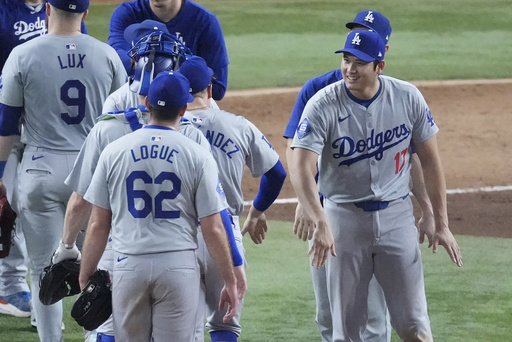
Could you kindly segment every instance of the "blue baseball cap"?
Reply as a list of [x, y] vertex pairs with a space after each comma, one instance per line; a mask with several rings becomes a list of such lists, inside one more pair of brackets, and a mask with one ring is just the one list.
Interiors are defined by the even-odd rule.
[[382, 38], [387, 43], [390, 37], [392, 30], [389, 20], [385, 16], [380, 13], [376, 11], [370, 10], [365, 10], [358, 13], [352, 22], [346, 23], [346, 27], [350, 29], [357, 25], [362, 26], [377, 32]]
[[76, 13], [81, 13], [86, 12], [89, 6], [89, 0], [48, 0], [48, 4], [49, 3], [56, 8], [57, 8], [64, 11]]
[[124, 36], [125, 40], [131, 44], [132, 46], [136, 43], [143, 37], [153, 32], [161, 31], [167, 34], [170, 34], [165, 24], [161, 22], [153, 20], [148, 19], [141, 22], [132, 24], [127, 27], [124, 32]]
[[344, 48], [340, 50], [336, 51], [336, 53], [349, 53], [366, 62], [371, 62], [376, 60], [381, 61], [384, 59], [385, 49], [386, 44], [379, 34], [373, 31], [359, 30], [349, 32]]
[[202, 58], [198, 56], [189, 56], [183, 63], [180, 67], [178, 71], [182, 74], [189, 80], [191, 87], [191, 93], [194, 94], [204, 90], [212, 83], [212, 77], [214, 73], [212, 69], [207, 66], [206, 61]]
[[193, 97], [190, 93], [190, 84], [187, 78], [178, 72], [171, 71], [169, 72], [162, 72], [158, 74], [150, 85], [148, 93], [148, 103], [155, 107], [174, 108], [182, 108], [189, 102], [195, 101]]

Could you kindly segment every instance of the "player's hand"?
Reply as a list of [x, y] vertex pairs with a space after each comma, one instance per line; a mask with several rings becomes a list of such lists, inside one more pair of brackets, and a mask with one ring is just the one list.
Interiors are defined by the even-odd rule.
[[233, 319], [237, 312], [239, 302], [237, 290], [237, 286], [235, 282], [225, 283], [225, 284], [221, 292], [220, 300], [219, 305], [219, 310], [222, 310], [227, 307], [226, 313], [223, 318], [223, 322], [226, 323]]
[[64, 260], [73, 260], [80, 261], [81, 259], [81, 254], [77, 247], [75, 243], [74, 242], [71, 248], [66, 248], [65, 244], [61, 241], [59, 244], [59, 246], [52, 256], [52, 263], [55, 264]]
[[242, 265], [240, 266], [234, 267], [234, 270], [235, 276], [237, 280], [237, 285], [238, 299], [241, 301], [244, 297], [247, 292], [247, 280], [245, 272], [245, 267], [246, 266]]
[[324, 266], [328, 256], [329, 252], [330, 252], [332, 256], [336, 256], [336, 253], [334, 243], [334, 238], [330, 226], [326, 220], [323, 220], [316, 223], [314, 233], [313, 232], [312, 244], [308, 253], [308, 256], [312, 257], [312, 265], [318, 268], [320, 268]]
[[3, 179], [0, 179], [0, 197], [6, 196], [7, 192], [6, 187], [3, 181]]
[[461, 252], [459, 247], [451, 231], [447, 228], [442, 228], [444, 229], [436, 230], [433, 240], [433, 253], [437, 253], [438, 247], [439, 245], [443, 246], [446, 250], [452, 261], [459, 267], [463, 265], [462, 260]]
[[251, 206], [247, 217], [244, 223], [242, 231], [242, 235], [244, 235], [248, 232], [251, 237], [252, 241], [256, 244], [261, 244], [265, 238], [265, 235], [268, 229], [264, 212], [258, 210]]
[[294, 234], [300, 239], [304, 241], [312, 239], [314, 230], [314, 223], [312, 219], [307, 214], [303, 208], [300, 203], [298, 203], [295, 214], [294, 227]]
[[433, 214], [430, 212], [422, 215], [418, 222], [418, 226], [417, 226], [419, 233], [419, 243], [422, 244], [425, 240], [425, 235], [427, 238], [429, 243], [428, 248], [432, 247], [435, 233], [435, 220]]

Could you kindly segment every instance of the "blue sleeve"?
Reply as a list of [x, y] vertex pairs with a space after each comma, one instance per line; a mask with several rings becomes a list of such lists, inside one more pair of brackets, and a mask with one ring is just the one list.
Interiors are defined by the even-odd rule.
[[209, 15], [209, 25], [207, 25], [202, 33], [200, 33], [199, 40], [197, 47], [196, 55], [200, 56], [205, 60], [207, 64], [214, 72], [215, 81], [213, 83], [213, 90], [212, 95], [213, 99], [219, 101], [224, 97], [227, 88], [228, 76], [228, 69], [229, 61], [223, 33], [221, 26], [217, 18], [213, 15]]
[[272, 204], [278, 196], [284, 183], [287, 174], [281, 162], [279, 161], [268, 171], [261, 178], [259, 191], [254, 200], [253, 205], [256, 209], [260, 211], [264, 211], [268, 209]]
[[116, 8], [113, 13], [110, 21], [109, 28], [108, 44], [114, 48], [118, 54], [124, 66], [127, 73], [131, 73], [132, 64], [131, 59], [128, 55], [128, 51], [131, 47], [124, 37], [124, 30], [128, 26], [136, 21], [135, 15], [129, 6], [129, 4], [123, 3]]
[[304, 85], [299, 93], [293, 110], [283, 136], [285, 138], [293, 138], [296, 130], [299, 124], [300, 119], [305, 106], [307, 102], [316, 92], [313, 92], [312, 85], [311, 81], [307, 81]]
[[20, 135], [19, 124], [23, 109], [23, 107], [14, 107], [10, 106], [0, 103], [0, 136], [5, 136]]
[[243, 265], [243, 259], [238, 249], [234, 235], [233, 228], [233, 222], [231, 217], [226, 208], [220, 212], [223, 223], [228, 239], [229, 245], [231, 250], [233, 263], [235, 267]]

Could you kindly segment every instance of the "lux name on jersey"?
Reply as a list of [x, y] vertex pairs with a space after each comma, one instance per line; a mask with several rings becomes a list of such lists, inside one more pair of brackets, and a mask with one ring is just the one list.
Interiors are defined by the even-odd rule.
[[85, 54], [75, 53], [70, 53], [66, 55], [68, 56], [57, 56], [59, 63], [61, 69], [74, 68], [84, 68], [84, 64], [83, 63], [86, 56]]
[[206, 137], [212, 147], [216, 147], [226, 154], [230, 159], [233, 159], [231, 155], [235, 153], [240, 151], [239, 147], [235, 144], [233, 140], [229, 138], [226, 138], [224, 134], [220, 132], [218, 132], [207, 130]]
[[134, 162], [138, 162], [142, 160], [153, 159], [160, 159], [172, 164], [173, 163], [172, 159], [175, 155], [175, 153], [179, 153], [177, 150], [173, 149], [168, 146], [159, 144], [154, 144], [150, 146], [145, 145], [141, 145], [138, 149], [131, 149], [131, 154]]
[[332, 148], [337, 150], [339, 152], [333, 153], [333, 158], [335, 159], [351, 157], [358, 153], [354, 158], [344, 159], [337, 166], [345, 165], [349, 166], [358, 161], [374, 157], [377, 160], [381, 160], [383, 156], [384, 151], [397, 145], [408, 138], [410, 135], [410, 131], [405, 124], [403, 124], [383, 132], [375, 133], [375, 130], [372, 130], [368, 138], [355, 141], [350, 137], [346, 136], [335, 139], [331, 144]]

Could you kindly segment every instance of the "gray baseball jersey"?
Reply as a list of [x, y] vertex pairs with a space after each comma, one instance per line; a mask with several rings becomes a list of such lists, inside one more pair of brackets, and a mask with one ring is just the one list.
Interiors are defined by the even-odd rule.
[[[126, 82], [126, 74], [121, 61], [115, 51], [109, 46], [90, 36], [84, 34], [68, 37], [63, 37], [49, 34], [34, 39], [13, 49], [4, 67], [2, 79], [3, 85], [0, 102], [13, 107], [24, 107], [25, 115], [22, 142], [29, 145], [58, 150], [79, 150], [88, 133], [94, 125], [97, 114], [101, 109], [101, 105], [109, 94]], [[44, 52], [44, 59], [40, 54], [33, 51]]]
[[368, 200], [380, 200], [387, 201], [399, 198], [409, 193], [410, 167], [410, 149], [411, 141], [418, 143], [429, 139], [437, 133], [438, 128], [423, 97], [417, 88], [411, 84], [388, 76], [380, 76], [382, 84], [381, 95], [367, 108], [351, 100], [345, 89], [343, 80], [332, 84], [317, 92], [307, 103], [292, 144], [292, 148], [298, 147], [310, 150], [320, 155], [318, 188], [320, 193], [336, 203], [356, 202]]
[[112, 226], [113, 248], [116, 252], [128, 254], [144, 254], [197, 249], [197, 225], [198, 219], [214, 214], [226, 208], [225, 196], [218, 185], [218, 171], [217, 166], [211, 154], [194, 142], [175, 130], [152, 126], [145, 126], [137, 131], [124, 136], [108, 145], [101, 155], [90, 186], [83, 198], [94, 204], [112, 211]]
[[[113, 112], [118, 111], [122, 111], [127, 108], [133, 107], [137, 107], [139, 105], [139, 101], [138, 94], [133, 92], [129, 88], [129, 83], [125, 83], [124, 85], [108, 96], [103, 106], [102, 113]], [[218, 106], [214, 100], [210, 98], [210, 104], [211, 108], [218, 109]]]
[[221, 181], [228, 201], [230, 214], [238, 216], [243, 212], [244, 200], [241, 184], [246, 164], [253, 177], [260, 177], [274, 166], [280, 158], [261, 131], [253, 124], [245, 118], [222, 110], [210, 109], [204, 111], [192, 112], [186, 112], [185, 117], [202, 132], [210, 143], [212, 148], [212, 153], [219, 167]]
[[[139, 108], [130, 108], [122, 112], [109, 113], [101, 116], [87, 137], [78, 155], [72, 170], [65, 182], [72, 190], [83, 196], [84, 196], [89, 186], [100, 155], [104, 148], [111, 142], [139, 128], [143, 125], [147, 123], [148, 116]], [[208, 150], [210, 150], [210, 146], [204, 135], [187, 120], [181, 120], [179, 127], [179, 132], [196, 142]], [[135, 122], [136, 127], [132, 126]], [[131, 118], [130, 122], [128, 118]]]

